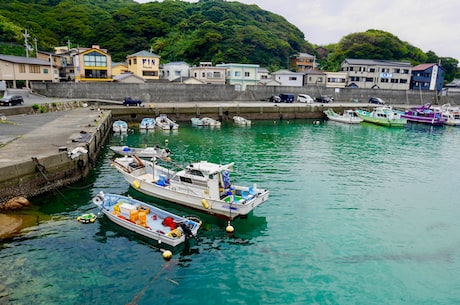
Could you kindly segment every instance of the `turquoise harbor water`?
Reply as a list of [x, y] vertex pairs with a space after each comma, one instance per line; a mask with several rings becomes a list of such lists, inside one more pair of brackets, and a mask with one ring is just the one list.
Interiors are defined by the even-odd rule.
[[[27, 228], [22, 236], [0, 242], [0, 304], [327, 304], [460, 304], [460, 285], [458, 281], [460, 266], [459, 177], [460, 128], [413, 125], [400, 129], [391, 129], [366, 124], [355, 126], [326, 122], [316, 125], [306, 121], [253, 122], [252, 128], [238, 127], [227, 121], [221, 129], [198, 129], [184, 123], [176, 133], [158, 131], [141, 134], [137, 131], [125, 137], [113, 136], [107, 145], [151, 145], [168, 141], [175, 161], [179, 163], [201, 159], [225, 163], [235, 161], [237, 171], [233, 173], [234, 182], [251, 184], [255, 183], [270, 190], [271, 198], [246, 219], [234, 221], [235, 235], [229, 237], [225, 231], [226, 222], [184, 209], [176, 208], [146, 197], [129, 188], [122, 178], [109, 164], [113, 154], [106, 148], [92, 176], [87, 181], [34, 200], [37, 217], [36, 226]], [[166, 262], [155, 244], [119, 228], [103, 217], [88, 225], [78, 223], [75, 218], [83, 213], [97, 212], [90, 200], [100, 190], [125, 194], [150, 202], [182, 215], [192, 214], [200, 216], [204, 223], [199, 233], [200, 240], [175, 251], [171, 261]]]

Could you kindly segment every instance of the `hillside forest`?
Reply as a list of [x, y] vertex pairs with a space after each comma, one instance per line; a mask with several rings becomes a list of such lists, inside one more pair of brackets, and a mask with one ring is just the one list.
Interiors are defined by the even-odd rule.
[[339, 71], [340, 65], [345, 58], [378, 59], [410, 62], [413, 66], [423, 63], [440, 63], [446, 71], [446, 83], [460, 76], [457, 69], [458, 59], [447, 57], [439, 57], [432, 51], [424, 52], [415, 46], [401, 40], [393, 34], [376, 29], [370, 29], [364, 32], [352, 33], [344, 37], [337, 43], [321, 46], [305, 40], [304, 33], [281, 16], [261, 9], [256, 5], [248, 5], [233, 1], [213, 0], [201, 0], [195, 3], [173, 0], [140, 4], [132, 0], [11, 0], [0, 2], [0, 54], [25, 56], [24, 35], [25, 29], [30, 35], [31, 47], [44, 51], [52, 52], [56, 46], [89, 47], [96, 44], [109, 51], [114, 62], [124, 61], [127, 55], [146, 50], [160, 55], [162, 63], [174, 61], [184, 61], [194, 66], [203, 61], [210, 61], [214, 64], [235, 62], [257, 64], [271, 71], [289, 68], [289, 57], [295, 53], [302, 52], [316, 55], [320, 70]]

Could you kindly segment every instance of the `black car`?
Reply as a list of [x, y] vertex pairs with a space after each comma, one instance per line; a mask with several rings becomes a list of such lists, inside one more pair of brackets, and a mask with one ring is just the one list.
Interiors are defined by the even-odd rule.
[[375, 104], [384, 105], [385, 103], [386, 102], [382, 99], [377, 97], [372, 97], [369, 99], [369, 103], [371, 104]]
[[321, 97], [316, 97], [315, 100], [316, 102], [321, 103], [331, 103], [333, 100], [328, 96], [319, 96]]
[[8, 96], [4, 96], [4, 97], [0, 99], [0, 104], [4, 106], [20, 105], [24, 104], [24, 101], [22, 96], [18, 95], [10, 95]]
[[128, 106], [140, 106], [142, 103], [142, 101], [138, 99], [133, 99], [129, 96], [128, 96], [126, 97], [125, 97], [123, 101], [123, 105]]

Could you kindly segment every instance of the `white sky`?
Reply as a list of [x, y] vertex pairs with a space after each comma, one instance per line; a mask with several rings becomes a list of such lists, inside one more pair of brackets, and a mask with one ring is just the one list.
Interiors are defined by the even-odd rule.
[[[304, 33], [305, 39], [311, 43], [321, 45], [338, 42], [342, 37], [355, 32], [363, 32], [369, 29], [376, 29], [385, 31], [397, 36], [400, 40], [405, 41], [425, 52], [431, 50], [441, 57], [451, 57], [460, 61], [460, 0], [430, 0], [426, 1], [416, 0], [292, 0], [237, 0], [242, 3], [258, 5], [261, 9], [269, 11], [282, 16]], [[150, 2], [150, 0], [135, 0], [141, 3]], [[198, 2], [190, 0], [187, 2]]]

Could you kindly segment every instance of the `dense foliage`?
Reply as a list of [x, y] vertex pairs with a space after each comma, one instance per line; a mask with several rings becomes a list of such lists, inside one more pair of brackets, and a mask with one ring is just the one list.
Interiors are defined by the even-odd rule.
[[[336, 44], [324, 46], [328, 51], [327, 56], [322, 56], [311, 43], [305, 40], [302, 32], [283, 17], [261, 9], [258, 6], [220, 0], [204, 0], [194, 3], [172, 0], [140, 4], [131, 0], [10, 0], [0, 2], [0, 50], [4, 53], [10, 43], [24, 44], [23, 32], [26, 28], [40, 50], [51, 51], [57, 46], [67, 45], [87, 47], [96, 44], [109, 51], [114, 61], [124, 61], [127, 55], [143, 50], [149, 50], [160, 55], [163, 63], [174, 61], [184, 61], [190, 64], [197, 64], [201, 61], [211, 61], [215, 64], [224, 62], [255, 63], [268, 68], [271, 71], [287, 67], [289, 56], [297, 52], [304, 52], [317, 55], [322, 70], [338, 71], [344, 58], [360, 58], [408, 61], [415, 65], [420, 63], [441, 61], [448, 74], [447, 79], [452, 79], [456, 72], [457, 60], [452, 58], [438, 58], [434, 52], [423, 53], [420, 49], [400, 40], [392, 34], [377, 30], [369, 30], [363, 33], [356, 33], [346, 36]], [[10, 48], [9, 54], [20, 55], [17, 48]]]

